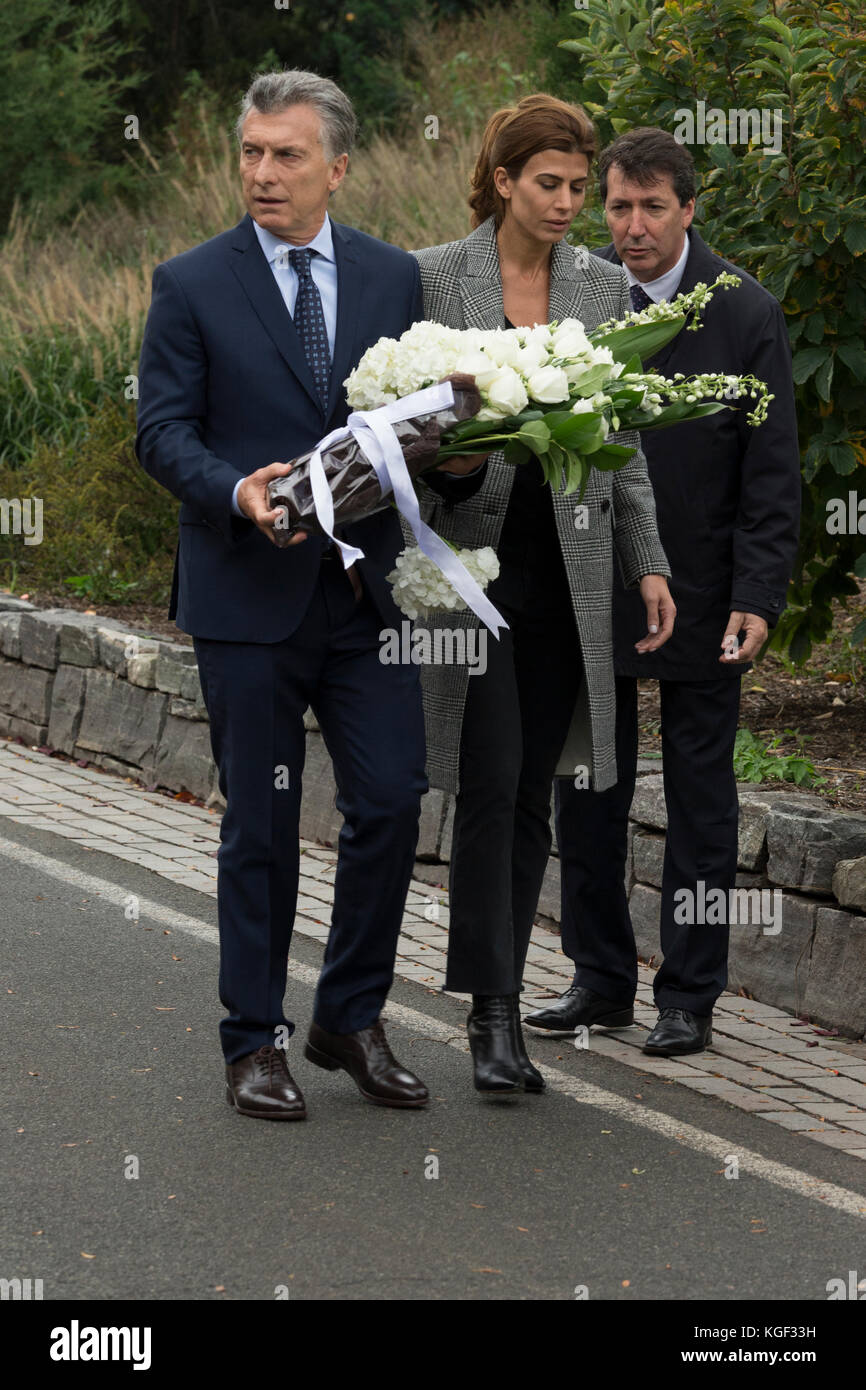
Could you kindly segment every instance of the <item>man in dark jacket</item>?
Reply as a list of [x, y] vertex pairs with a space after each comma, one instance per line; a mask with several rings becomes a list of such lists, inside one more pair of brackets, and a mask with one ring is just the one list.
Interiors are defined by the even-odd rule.
[[644, 435], [643, 442], [655, 495], [660, 536], [672, 569], [671, 589], [678, 607], [674, 636], [651, 655], [635, 652], [643, 627], [634, 596], [621, 588], [614, 597], [618, 783], [605, 793], [577, 789], [564, 779], [558, 783], [557, 830], [562, 870], [562, 944], [575, 963], [574, 985], [554, 1004], [527, 1016], [526, 1023], [548, 1031], [570, 1031], [579, 1025], [624, 1026], [632, 1022], [638, 961], [624, 884], [629, 809], [635, 786], [638, 736], [637, 677], [659, 679], [663, 767], [668, 822], [662, 885], [661, 940], [664, 959], [653, 986], [661, 1017], [644, 1044], [648, 1054], [671, 1055], [701, 1051], [711, 1040], [712, 1009], [727, 980], [728, 906], [737, 866], [738, 803], [733, 763], [741, 678], [782, 611], [798, 544], [800, 476], [789, 339], [779, 302], [753, 278], [713, 253], [691, 225], [695, 206], [694, 166], [690, 153], [665, 131], [643, 127], [619, 136], [599, 157], [600, 190], [613, 243], [595, 254], [625, 267], [635, 310], [715, 280], [721, 272], [736, 273], [743, 283], [736, 289], [716, 292], [697, 331], [684, 330], [644, 365], [666, 375], [708, 372], [755, 375], [774, 395], [765, 424], [753, 429], [746, 421], [749, 399], [697, 421]]

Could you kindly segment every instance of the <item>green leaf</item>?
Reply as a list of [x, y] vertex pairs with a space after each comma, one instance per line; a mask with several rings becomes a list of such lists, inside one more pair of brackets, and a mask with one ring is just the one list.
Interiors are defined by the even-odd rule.
[[825, 317], [822, 311], [819, 310], [809, 316], [804, 325], [804, 335], [809, 342], [814, 343], [820, 343], [823, 338], [825, 327]]
[[628, 363], [636, 353], [643, 362], [668, 344], [682, 330], [686, 317], [681, 315], [669, 321], [615, 330], [609, 330], [603, 333], [594, 332], [588, 335], [593, 346], [605, 346], [610, 348], [615, 361]]
[[849, 340], [838, 344], [836, 350], [838, 356], [851, 371], [858, 381], [866, 380], [866, 348], [860, 343], [853, 340]]
[[826, 402], [830, 401], [830, 391], [832, 382], [834, 363], [834, 359], [832, 355], [828, 355], [827, 359], [818, 370], [815, 377], [816, 388], [820, 397]]
[[544, 420], [536, 420], [523, 425], [517, 434], [516, 438], [539, 458], [548, 452], [551, 438], [551, 434]]
[[594, 395], [603, 388], [610, 374], [610, 365], [606, 363], [601, 363], [595, 366], [590, 367], [577, 383], [572, 384], [571, 389], [575, 396], [583, 398], [588, 398]]
[[588, 480], [590, 472], [590, 466], [585, 458], [578, 454], [571, 454], [566, 467], [566, 478], [564, 491], [565, 495], [570, 495], [579, 490], [579, 497], [583, 496]]
[[627, 461], [634, 455], [635, 450], [626, 446], [614, 444], [605, 444], [591, 454], [591, 465], [603, 471], [616, 470], [624, 466]]
[[856, 256], [866, 250], [866, 224], [861, 221], [852, 221], [846, 227], [843, 238], [848, 249]]
[[526, 463], [531, 456], [530, 450], [518, 441], [516, 436], [506, 443], [503, 452], [505, 462], [510, 465], [521, 465]]
[[579, 449], [584, 443], [592, 440], [599, 431], [599, 416], [589, 413], [575, 415], [570, 413], [565, 421], [560, 422], [551, 432], [552, 438], [560, 445], [567, 449]]
[[660, 415], [650, 417], [645, 421], [630, 418], [620, 427], [638, 429], [642, 432], [654, 429], [665, 428], [680, 422], [689, 421], [719, 412], [721, 410], [734, 408], [729, 402], [709, 401], [691, 405], [685, 402], [675, 402], [663, 407]]
[[794, 355], [792, 365], [793, 376], [795, 383], [802, 384], [820, 368], [829, 356], [828, 349], [821, 347], [801, 349]]
[[854, 572], [857, 577], [862, 579], [866, 579], [866, 550], [855, 559]]
[[851, 446], [846, 443], [834, 443], [827, 446], [827, 458], [838, 475], [847, 475], [853, 472], [857, 466], [857, 458]]
[[822, 238], [829, 244], [836, 240], [839, 234], [839, 221], [836, 215], [832, 214], [827, 216], [826, 220], [821, 227]]

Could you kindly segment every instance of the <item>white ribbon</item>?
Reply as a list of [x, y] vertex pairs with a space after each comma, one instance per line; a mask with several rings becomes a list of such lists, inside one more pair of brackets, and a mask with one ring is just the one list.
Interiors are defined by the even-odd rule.
[[375, 410], [351, 413], [345, 427], [336, 430], [319, 442], [309, 459], [309, 475], [316, 514], [323, 531], [339, 549], [345, 568], [364, 556], [364, 552], [333, 536], [334, 518], [333, 500], [324, 470], [322, 452], [336, 443], [354, 436], [373, 467], [383, 495], [393, 492], [398, 509], [409, 525], [422, 552], [437, 565], [466, 604], [498, 639], [499, 629], [508, 625], [454, 552], [421, 518], [417, 499], [393, 423], [447, 409], [455, 403], [451, 382], [442, 382]]

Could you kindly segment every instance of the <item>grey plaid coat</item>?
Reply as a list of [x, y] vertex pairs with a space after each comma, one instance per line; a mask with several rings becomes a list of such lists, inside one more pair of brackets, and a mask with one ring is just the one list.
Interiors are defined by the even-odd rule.
[[[656, 528], [654, 500], [638, 433], [611, 435], [610, 440], [635, 446], [635, 455], [617, 472], [592, 471], [582, 503], [588, 510], [588, 527], [575, 529], [576, 497], [554, 492], [554, 510], [581, 646], [584, 675], [569, 734], [559, 760], [557, 775], [573, 775], [576, 766], [588, 767], [594, 789], [605, 790], [617, 781], [615, 754], [615, 695], [612, 643], [613, 552], [615, 547], [626, 587], [635, 586], [645, 574], [671, 574]], [[425, 318], [456, 328], [491, 329], [504, 326], [503, 298], [493, 217], [463, 240], [414, 252], [421, 268]], [[628, 286], [623, 268], [583, 253], [563, 241], [553, 246], [549, 298], [550, 321], [576, 317], [588, 330], [631, 309]], [[422, 518], [442, 537], [463, 547], [497, 546], [515, 473], [498, 452], [490, 455], [483, 485], [469, 500], [452, 505], [421, 485]], [[459, 742], [468, 683], [471, 678], [465, 664], [421, 666], [427, 741], [427, 768], [430, 784], [451, 792], [459, 789]], [[448, 626], [477, 627], [480, 621], [469, 611], [446, 615]], [[404, 522], [407, 544], [415, 543]]]

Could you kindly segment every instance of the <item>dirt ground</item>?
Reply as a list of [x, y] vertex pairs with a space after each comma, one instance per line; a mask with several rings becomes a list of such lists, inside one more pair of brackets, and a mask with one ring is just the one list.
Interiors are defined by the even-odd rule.
[[[778, 754], [802, 752], [813, 764], [824, 784], [805, 789], [822, 796], [835, 807], [866, 813], [866, 650], [851, 648], [847, 638], [866, 611], [866, 583], [858, 600], [852, 601], [848, 612], [838, 607], [831, 639], [814, 650], [807, 665], [796, 670], [771, 653], [743, 677], [740, 723], [765, 742], [782, 735]], [[41, 607], [66, 607], [116, 618], [142, 633], [187, 644], [192, 641], [166, 617], [166, 608], [143, 604], [92, 605], [64, 594], [32, 592], [25, 596]], [[655, 681], [640, 681], [640, 750], [643, 757], [660, 754], [658, 687]], [[793, 794], [800, 789], [788, 783]]]

